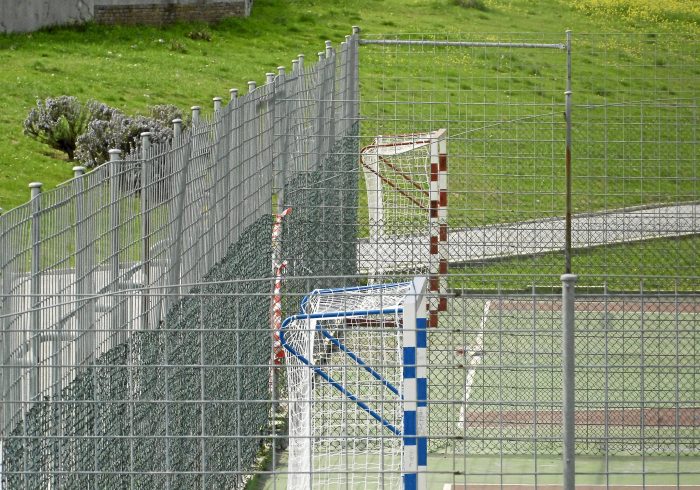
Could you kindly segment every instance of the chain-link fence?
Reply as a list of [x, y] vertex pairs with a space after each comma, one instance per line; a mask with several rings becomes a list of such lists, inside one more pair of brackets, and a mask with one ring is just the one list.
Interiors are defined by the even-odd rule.
[[[700, 208], [697, 182], [698, 42], [688, 35], [576, 34], [572, 35], [449, 35], [361, 36], [362, 140], [366, 146], [394, 136], [447, 130], [447, 241], [445, 266], [433, 270], [430, 264], [432, 225], [428, 216], [411, 232], [386, 236], [380, 248], [361, 238], [360, 253], [365, 260], [377, 260], [400, 278], [407, 262], [435, 278], [448, 277], [447, 310], [437, 312], [439, 328], [429, 330], [430, 484], [457, 488], [527, 488], [544, 485], [585, 485], [615, 487], [622, 485], [699, 485], [697, 349]], [[399, 172], [402, 155], [387, 156], [381, 184], [385, 192], [405, 192], [404, 180], [414, 185], [414, 209], [432, 162]], [[563, 308], [561, 273], [577, 274], [575, 308]], [[568, 312], [574, 320], [568, 357], [562, 322]], [[564, 392], [575, 388], [570, 404], [565, 403]], [[442, 197], [430, 210], [443, 207]], [[372, 213], [359, 215], [371, 223]]]

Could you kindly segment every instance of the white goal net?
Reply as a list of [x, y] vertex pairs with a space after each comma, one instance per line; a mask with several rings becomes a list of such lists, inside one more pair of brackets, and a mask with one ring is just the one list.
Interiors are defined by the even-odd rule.
[[280, 337], [286, 352], [289, 399], [289, 472], [288, 489], [367, 488], [400, 488], [408, 480], [418, 481], [417, 475], [427, 462], [418, 447], [427, 448], [425, 437], [420, 431], [427, 428], [425, 346], [427, 342], [424, 293], [427, 282], [423, 277], [411, 282], [314, 291], [303, 300], [300, 313], [284, 320]]
[[[368, 220], [368, 242], [361, 255], [360, 268], [371, 275], [386, 274], [398, 271], [427, 271], [433, 260], [437, 266], [439, 253], [433, 248], [431, 254], [431, 237], [439, 238], [440, 224], [446, 224], [446, 169], [440, 172], [441, 159], [446, 166], [446, 130], [440, 129], [432, 132], [377, 136], [372, 143], [361, 150], [361, 162], [367, 194]], [[440, 191], [443, 186], [444, 198]]]

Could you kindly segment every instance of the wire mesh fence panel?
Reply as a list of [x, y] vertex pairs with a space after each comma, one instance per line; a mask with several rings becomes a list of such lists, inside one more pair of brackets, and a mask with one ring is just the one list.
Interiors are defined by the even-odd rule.
[[[139, 147], [89, 172], [77, 167], [75, 178], [46, 193], [33, 184], [31, 202], [0, 216], [2, 449], [2, 481], [5, 488], [427, 488], [571, 488], [572, 482], [592, 488], [700, 488], [698, 336], [698, 187], [697, 182], [698, 42], [688, 35], [548, 34], [361, 36], [356, 29], [341, 45], [326, 44], [315, 60], [302, 56], [227, 104], [217, 97], [211, 115], [194, 106], [190, 126], [175, 121], [171, 141], [155, 145], [143, 134]], [[394, 291], [417, 281], [426, 286], [421, 295]], [[578, 275], [576, 287], [559, 276], [566, 271]]]
[[[360, 215], [360, 262], [368, 256], [387, 277], [400, 278], [411, 266], [438, 279], [446, 274], [450, 293], [429, 342], [430, 390], [430, 449], [436, 460], [434, 484], [470, 485], [481, 484], [565, 485], [562, 465], [564, 409], [563, 386], [561, 275], [569, 264], [578, 277], [577, 289], [593, 296], [576, 306], [574, 448], [580, 465], [578, 483], [597, 485], [697, 485], [697, 433], [692, 423], [681, 422], [681, 414], [694, 421], [697, 394], [693, 364], [694, 333], [682, 348], [665, 345], [698, 319], [693, 312], [698, 285], [697, 220], [697, 40], [681, 33], [658, 36], [576, 34], [572, 35], [435, 35], [361, 36], [361, 140], [367, 149], [401, 135], [446, 129], [446, 249], [434, 270], [418, 250], [432, 246], [431, 226], [415, 225], [404, 236], [386, 236], [381, 254], [370, 255], [376, 189], [401, 195], [406, 177], [393, 167], [377, 171], [377, 178], [365, 186]], [[567, 195], [567, 150], [571, 151], [571, 193]], [[610, 67], [603, 77], [596, 75], [600, 66]], [[567, 149], [567, 124], [571, 130], [571, 148]], [[573, 104], [567, 109], [567, 91], [572, 92]], [[616, 328], [625, 333], [618, 338], [609, 334]], [[411, 228], [409, 219], [394, 221]], [[682, 396], [673, 386], [686, 386]], [[659, 350], [669, 353], [652, 359]]]

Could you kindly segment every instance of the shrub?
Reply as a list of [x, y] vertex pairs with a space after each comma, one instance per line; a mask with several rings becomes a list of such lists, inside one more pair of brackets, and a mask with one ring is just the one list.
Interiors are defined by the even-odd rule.
[[207, 31], [192, 31], [188, 32], [187, 37], [191, 39], [196, 41], [199, 40], [210, 42], [212, 38], [210, 33]]
[[82, 133], [89, 120], [89, 113], [75, 97], [65, 96], [54, 98], [46, 98], [45, 101], [37, 100], [37, 107], [31, 110], [24, 122], [24, 133], [50, 146], [67, 154], [69, 159], [73, 159], [78, 135]]
[[78, 138], [86, 129], [91, 120], [95, 119], [106, 120], [111, 118], [114, 110], [99, 102], [92, 100], [84, 105], [74, 96], [60, 96], [55, 98], [47, 98], [43, 101], [37, 99], [37, 107], [31, 110], [24, 122], [24, 133], [48, 145], [53, 148], [66, 153], [69, 159], [74, 159]]
[[109, 157], [108, 150], [113, 149], [121, 149], [124, 155], [137, 148], [141, 132], [151, 132], [151, 142], [156, 144], [164, 142], [172, 138], [173, 134], [172, 129], [155, 118], [143, 116], [129, 117], [115, 110], [112, 117], [108, 120], [95, 119], [87, 126], [87, 131], [78, 138], [76, 156], [81, 163], [87, 167], [95, 167], [107, 161]]
[[151, 117], [165, 126], [171, 126], [174, 119], [183, 119], [183, 114], [181, 110], [176, 106], [167, 104], [161, 105], [155, 105], [150, 108], [150, 115]]
[[458, 6], [465, 8], [475, 9], [477, 10], [486, 11], [487, 7], [482, 0], [453, 0], [453, 3]]

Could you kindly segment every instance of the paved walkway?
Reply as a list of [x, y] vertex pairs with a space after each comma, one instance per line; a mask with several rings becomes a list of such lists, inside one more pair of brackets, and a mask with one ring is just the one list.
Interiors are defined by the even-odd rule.
[[[572, 218], [572, 248], [588, 248], [603, 245], [634, 242], [658, 238], [700, 234], [700, 203], [679, 205], [630, 208], [607, 212], [576, 215]], [[502, 258], [545, 253], [563, 250], [565, 241], [565, 223], [563, 218], [544, 219], [466, 228], [450, 229], [448, 237], [448, 257], [451, 264], [456, 265]], [[369, 243], [369, 239], [362, 240], [358, 247], [358, 262], [361, 271], [378, 273], [400, 270], [409, 270], [428, 266], [429, 239], [427, 235], [387, 237], [379, 243]]]

